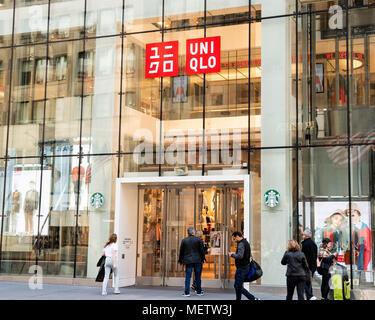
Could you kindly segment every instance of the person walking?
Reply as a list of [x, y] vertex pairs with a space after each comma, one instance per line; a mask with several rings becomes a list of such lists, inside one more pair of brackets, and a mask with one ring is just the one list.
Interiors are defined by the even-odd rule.
[[[303, 240], [301, 243], [302, 247], [301, 251], [304, 253], [307, 261], [308, 266], [311, 272], [311, 278], [312, 278], [317, 268], [317, 262], [316, 264], [318, 249], [316, 244], [311, 238], [312, 234], [310, 230], [306, 229], [302, 234]], [[305, 289], [306, 299], [309, 300], [317, 300], [317, 299], [313, 294], [312, 286], [312, 282], [308, 279], [305, 284]]]
[[187, 229], [188, 237], [184, 238], [181, 242], [178, 263], [185, 265], [186, 270], [185, 273], [185, 289], [182, 295], [185, 297], [190, 297], [190, 286], [191, 276], [194, 268], [194, 272], [196, 283], [196, 291], [197, 295], [201, 296], [205, 295], [201, 287], [201, 279], [202, 265], [205, 260], [205, 255], [204, 251], [203, 242], [200, 238], [196, 237], [194, 228], [190, 227]]
[[103, 296], [107, 295], [107, 285], [109, 277], [111, 270], [113, 270], [113, 275], [114, 293], [119, 295], [120, 291], [118, 287], [119, 283], [118, 274], [118, 251], [117, 236], [114, 232], [109, 238], [104, 247], [102, 254], [105, 258], [105, 274], [102, 286], [102, 294]]
[[287, 249], [281, 261], [281, 265], [287, 265], [286, 278], [287, 276], [287, 295], [286, 300], [292, 300], [294, 292], [295, 287], [297, 287], [298, 300], [304, 300], [304, 289], [306, 281], [307, 271], [309, 270], [306, 258], [304, 253], [300, 249], [299, 244], [294, 240], [289, 240], [288, 242]]
[[[207, 255], [208, 253], [208, 249], [203, 240], [203, 232], [199, 230], [198, 229], [195, 233], [196, 236], [202, 240], [204, 249], [204, 254]], [[194, 273], [193, 279], [193, 283], [191, 287], [192, 290], [196, 291], [196, 287], [197, 288], [195, 275]], [[203, 268], [203, 265], [202, 266]]]
[[332, 254], [330, 250], [332, 249], [333, 245], [329, 238], [324, 238], [321, 245], [319, 246], [319, 250], [317, 264], [317, 268], [318, 272], [322, 275], [321, 292], [322, 300], [328, 300], [328, 296], [330, 288], [329, 283], [331, 276], [329, 270], [333, 263], [338, 253]]
[[237, 247], [236, 252], [228, 252], [229, 256], [235, 259], [236, 270], [235, 275], [235, 281], [234, 285], [236, 296], [236, 300], [241, 300], [242, 294], [250, 300], [260, 300], [257, 298], [248, 291], [243, 286], [244, 281], [249, 273], [250, 269], [250, 264], [251, 250], [249, 242], [244, 238], [241, 232], [235, 231], [232, 235], [232, 239], [237, 243]]

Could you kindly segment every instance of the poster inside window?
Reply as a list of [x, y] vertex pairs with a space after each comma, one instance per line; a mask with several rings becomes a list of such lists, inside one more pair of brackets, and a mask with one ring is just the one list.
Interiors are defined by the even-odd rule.
[[[349, 202], [314, 202], [315, 220], [315, 240], [318, 246], [319, 246], [324, 238], [329, 238], [333, 244], [332, 253], [337, 253], [338, 257], [337, 261], [348, 266], [350, 263], [350, 246], [349, 223]], [[352, 234], [353, 265], [357, 271], [372, 271], [372, 249], [371, 226], [371, 203], [368, 201], [356, 201], [351, 204]], [[366, 280], [371, 281], [370, 277]]]

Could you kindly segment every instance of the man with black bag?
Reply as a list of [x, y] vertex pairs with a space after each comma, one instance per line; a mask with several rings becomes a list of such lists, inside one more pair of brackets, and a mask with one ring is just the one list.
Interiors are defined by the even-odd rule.
[[236, 270], [235, 277], [235, 281], [234, 286], [236, 294], [236, 300], [241, 300], [242, 294], [250, 300], [260, 300], [254, 296], [243, 287], [243, 283], [248, 276], [250, 269], [250, 263], [251, 251], [249, 242], [244, 238], [241, 232], [235, 231], [232, 235], [232, 239], [237, 243], [237, 247], [236, 252], [229, 252], [229, 256], [235, 259]]
[[[315, 272], [317, 268], [317, 264], [316, 262], [317, 258], [318, 250], [317, 246], [313, 240], [311, 239], [312, 233], [310, 230], [306, 229], [303, 233], [302, 235], [304, 240], [301, 242], [302, 246], [301, 250], [305, 255], [308, 265], [309, 269], [311, 272], [311, 277], [313, 277]], [[313, 295], [312, 284], [309, 278], [306, 282], [305, 287], [305, 292], [307, 301], [308, 300], [317, 300], [317, 298]]]

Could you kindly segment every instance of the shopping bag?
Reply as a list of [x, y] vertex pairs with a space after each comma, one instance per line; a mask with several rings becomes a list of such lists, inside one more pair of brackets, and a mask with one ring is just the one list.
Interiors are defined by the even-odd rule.
[[248, 282], [252, 282], [255, 281], [260, 278], [263, 274], [263, 272], [259, 264], [253, 259], [252, 259], [250, 263], [250, 270], [248, 276]]

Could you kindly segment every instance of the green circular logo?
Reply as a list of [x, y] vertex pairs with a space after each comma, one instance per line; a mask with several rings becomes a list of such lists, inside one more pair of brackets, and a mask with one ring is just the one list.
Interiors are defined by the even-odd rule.
[[90, 197], [91, 206], [95, 208], [99, 208], [103, 206], [104, 201], [104, 197], [101, 193], [95, 192], [97, 193], [92, 194], [91, 199]]
[[266, 191], [265, 195], [264, 193], [265, 203], [267, 206], [272, 208], [277, 206], [279, 203], [280, 199], [280, 195], [278, 191], [273, 189], [269, 189], [271, 190]]

